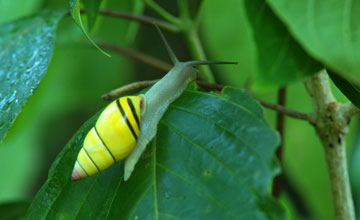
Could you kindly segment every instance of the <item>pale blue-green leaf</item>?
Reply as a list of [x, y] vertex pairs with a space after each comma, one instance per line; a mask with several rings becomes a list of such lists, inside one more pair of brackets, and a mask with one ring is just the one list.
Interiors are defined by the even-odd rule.
[[1, 113], [0, 118], [0, 141], [3, 139], [6, 133], [28, 100], [33, 94], [47, 70], [53, 52], [55, 40], [55, 32], [59, 21], [67, 11], [65, 10], [44, 10], [36, 15], [26, 18], [0, 25], [0, 109]]

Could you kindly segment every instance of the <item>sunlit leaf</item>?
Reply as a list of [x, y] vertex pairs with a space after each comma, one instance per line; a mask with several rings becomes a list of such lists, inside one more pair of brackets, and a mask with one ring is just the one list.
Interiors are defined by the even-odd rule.
[[104, 51], [91, 39], [84, 26], [81, 19], [80, 6], [80, 0], [72, 0], [70, 1], [71, 11], [71, 15], [73, 18], [76, 24], [77, 24], [88, 39], [100, 52], [109, 57], [111, 57], [109, 54]]
[[281, 22], [267, 5], [265, 0], [244, 0], [246, 13], [253, 30], [253, 36], [256, 43], [257, 51], [257, 57], [259, 82], [262, 86], [267, 85], [283, 85], [287, 83], [300, 80], [315, 73], [321, 69], [321, 65], [309, 56], [297, 42], [292, 37], [283, 23]]
[[360, 28], [360, 5], [358, 1], [318, 1], [310, 0], [306, 1], [292, 0], [267, 0], [268, 3], [285, 23], [294, 36], [308, 52], [318, 60], [322, 62], [328, 67], [352, 82], [356, 82], [357, 85], [360, 85], [360, 36], [359, 32]]
[[172, 104], [160, 122], [156, 138], [150, 143], [129, 181], [123, 183], [123, 162], [117, 163], [107, 170], [81, 181], [71, 182], [71, 172], [83, 139], [87, 132], [95, 123], [97, 115], [90, 119], [73, 137], [57, 158], [50, 171], [48, 180], [34, 198], [26, 219], [193, 219], [285, 219], [284, 209], [270, 196], [269, 191], [273, 177], [280, 171], [274, 156], [274, 151], [279, 142], [278, 136], [265, 121], [261, 106], [251, 97], [240, 89], [225, 88], [221, 94], [206, 93], [193, 90], [186, 90], [183, 95]]
[[55, 40], [55, 32], [59, 21], [67, 11], [65, 10], [45, 10], [31, 17], [0, 25], [0, 109], [1, 113], [0, 118], [0, 141], [3, 139], [6, 133], [28, 100], [33, 94], [47, 70], [53, 52]]

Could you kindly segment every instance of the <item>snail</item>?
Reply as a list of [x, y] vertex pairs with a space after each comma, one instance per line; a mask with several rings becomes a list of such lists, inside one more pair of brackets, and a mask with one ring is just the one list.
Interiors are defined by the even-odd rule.
[[191, 81], [195, 80], [197, 76], [197, 70], [193, 67], [197, 65], [222, 64], [238, 64], [234, 62], [210, 61], [192, 61], [180, 62], [172, 50], [159, 28], [155, 25], [159, 32], [161, 37], [164, 42], [174, 66], [167, 74], [150, 88], [144, 95], [134, 96], [127, 96], [117, 99], [106, 107], [97, 120], [95, 125], [88, 133], [84, 140], [83, 145], [79, 153], [73, 169], [72, 178], [74, 180], [82, 179], [95, 174], [107, 168], [116, 162], [125, 158], [125, 166], [124, 181], [128, 180], [137, 162], [144, 151], [147, 145], [154, 137], [157, 131], [157, 125], [171, 103], [177, 99], [183, 92]]

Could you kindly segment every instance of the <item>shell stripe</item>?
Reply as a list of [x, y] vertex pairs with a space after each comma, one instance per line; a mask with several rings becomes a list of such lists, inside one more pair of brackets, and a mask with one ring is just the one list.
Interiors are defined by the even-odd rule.
[[110, 150], [106, 145], [105, 143], [98, 132], [97, 127], [96, 129], [96, 125], [95, 124], [94, 129], [95, 131], [100, 140], [104, 146], [111, 156], [114, 161], [115, 164], [116, 160], [114, 156]]
[[84, 168], [78, 160], [77, 159], [77, 163], [78, 163], [80, 168], [83, 170], [87, 177], [88, 176], [89, 176], [85, 169]]
[[96, 168], [99, 173], [100, 171], [100, 169], [99, 168], [93, 159], [89, 154], [85, 148], [83, 146], [82, 151], [83, 149], [85, 153], [88, 158], [91, 162]]
[[122, 115], [124, 120], [125, 120], [135, 139], [136, 140], [137, 140], [137, 136], [127, 116], [125, 113], [125, 112], [119, 101], [119, 99], [117, 99], [116, 102], [117, 106], [120, 111]]
[[80, 177], [80, 175], [77, 170], [78, 169], [74, 169], [74, 170], [79, 177]]
[[140, 129], [140, 122], [138, 116], [137, 116], [135, 108], [133, 103], [131, 99], [129, 98], [127, 98], [127, 101], [130, 107], [133, 117], [134, 117], [137, 124], [139, 131]]

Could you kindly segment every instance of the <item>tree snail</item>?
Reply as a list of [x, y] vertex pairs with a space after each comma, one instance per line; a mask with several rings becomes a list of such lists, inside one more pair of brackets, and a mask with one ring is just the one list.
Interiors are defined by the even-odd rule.
[[141, 114], [144, 109], [144, 95], [138, 96], [127, 96], [117, 99], [107, 106], [96, 121], [95, 125], [88, 133], [85, 138], [81, 149], [76, 160], [72, 175], [72, 180], [82, 179], [95, 174], [109, 167], [116, 162], [121, 160], [128, 156], [135, 146], [140, 132], [141, 118]]
[[192, 67], [197, 65], [220, 64], [238, 64], [234, 62], [208, 61], [194, 61], [180, 62], [177, 58], [168, 44], [160, 29], [156, 26], [165, 44], [174, 66], [166, 75], [149, 89], [144, 95], [136, 96], [127, 96], [119, 98], [110, 104], [100, 115], [95, 125], [89, 132], [85, 138], [81, 149], [79, 153], [73, 169], [72, 179], [77, 180], [90, 176], [109, 167], [114, 163], [127, 157], [125, 161], [125, 167], [124, 180], [128, 180], [136, 164], [147, 145], [154, 137], [157, 131], [157, 125], [170, 104], [181, 95], [191, 81], [195, 80], [197, 75], [197, 70]]

